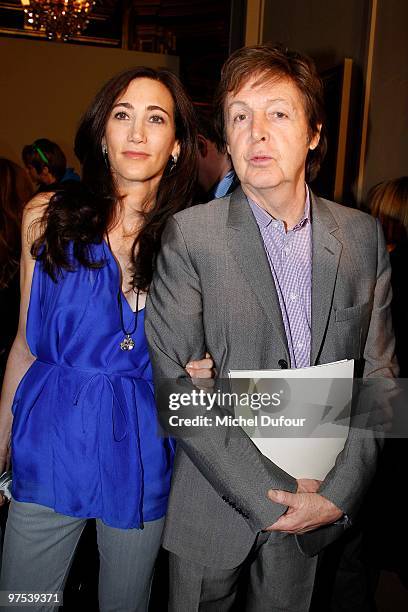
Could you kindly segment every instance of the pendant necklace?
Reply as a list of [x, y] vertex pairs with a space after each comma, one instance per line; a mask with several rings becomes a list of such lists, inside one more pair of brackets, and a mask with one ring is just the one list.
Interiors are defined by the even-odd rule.
[[[124, 324], [123, 312], [122, 295], [121, 289], [119, 288], [117, 296], [118, 303], [120, 315], [121, 327], [122, 331], [125, 335], [124, 339], [120, 342], [120, 346], [121, 350], [126, 351], [130, 351], [135, 347], [135, 343], [132, 336], [135, 332], [137, 328], [138, 314], [139, 297], [140, 291], [138, 287], [136, 294], [136, 309], [134, 313], [134, 322], [133, 329], [127, 331]], [[135, 291], [135, 289], [132, 290]]]
[[[136, 308], [134, 313], [134, 320], [133, 329], [127, 330], [124, 323], [122, 298], [121, 279], [119, 273], [119, 286], [117, 294], [117, 299], [120, 317], [121, 329], [124, 335], [123, 339], [119, 345], [121, 350], [125, 351], [129, 351], [134, 349], [135, 343], [132, 336], [135, 332], [137, 328], [138, 316], [138, 312], [140, 289], [135, 290], [135, 288], [132, 289], [136, 294]], [[110, 242], [108, 233], [106, 233], [107, 242], [113, 258], [114, 257]]]

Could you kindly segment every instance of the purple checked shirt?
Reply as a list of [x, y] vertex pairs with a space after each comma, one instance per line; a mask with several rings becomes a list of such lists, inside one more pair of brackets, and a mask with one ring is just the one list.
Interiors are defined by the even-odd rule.
[[306, 367], [310, 365], [311, 335], [311, 293], [312, 271], [312, 242], [309, 192], [307, 188], [304, 216], [291, 230], [286, 231], [283, 221], [275, 219], [255, 202], [248, 198], [248, 200], [260, 230], [271, 271], [276, 287], [289, 350], [291, 364], [292, 368]]

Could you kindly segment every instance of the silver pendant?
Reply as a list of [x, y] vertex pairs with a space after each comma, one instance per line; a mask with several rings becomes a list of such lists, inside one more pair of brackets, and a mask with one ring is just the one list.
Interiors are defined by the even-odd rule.
[[126, 351], [133, 350], [134, 346], [135, 348], [135, 343], [129, 334], [128, 333], [122, 341], [121, 340], [120, 346], [121, 350]]

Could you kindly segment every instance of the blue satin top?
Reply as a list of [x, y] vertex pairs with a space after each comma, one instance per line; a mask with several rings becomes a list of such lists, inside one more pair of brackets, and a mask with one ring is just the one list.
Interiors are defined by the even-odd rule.
[[[36, 359], [19, 384], [13, 403], [12, 458], [13, 474], [12, 494], [17, 501], [40, 503], [68, 516], [100, 518], [108, 526], [127, 529], [143, 527], [143, 522], [157, 519], [165, 515], [169, 490], [173, 455], [172, 441], [160, 435], [153, 392], [152, 373], [144, 329], [144, 310], [139, 311], [137, 329], [133, 335], [135, 349], [123, 352], [119, 346], [124, 337], [121, 327], [117, 296], [120, 280], [118, 265], [106, 243], [90, 246], [94, 259], [105, 259], [105, 265], [99, 269], [89, 269], [77, 264], [75, 272], [64, 272], [56, 283], [45, 273], [40, 262], [35, 262], [27, 324], [27, 342]], [[133, 329], [135, 315], [121, 292], [125, 330]]]

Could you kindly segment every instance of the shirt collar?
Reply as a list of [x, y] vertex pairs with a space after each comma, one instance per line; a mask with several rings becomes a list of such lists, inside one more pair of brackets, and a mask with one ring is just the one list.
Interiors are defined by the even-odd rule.
[[236, 172], [232, 169], [227, 172], [227, 173], [215, 187], [213, 193], [214, 198], [223, 197], [228, 190], [233, 180]]
[[[267, 228], [275, 219], [252, 199], [247, 196], [248, 201], [250, 205], [256, 220], [259, 226]], [[311, 221], [310, 210], [310, 194], [308, 186], [306, 184], [306, 195], [304, 212], [299, 222], [293, 227], [291, 231], [297, 230], [304, 226], [306, 223]]]

